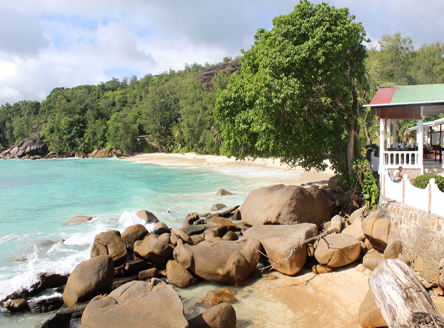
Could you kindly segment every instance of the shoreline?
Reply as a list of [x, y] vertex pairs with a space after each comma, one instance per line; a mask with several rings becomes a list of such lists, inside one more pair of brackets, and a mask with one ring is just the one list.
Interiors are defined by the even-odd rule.
[[158, 165], [204, 165], [216, 167], [231, 166], [235, 166], [252, 167], [267, 170], [280, 170], [289, 172], [288, 176], [278, 179], [279, 183], [283, 183], [287, 185], [318, 184], [326, 184], [329, 178], [335, 175], [333, 171], [328, 167], [327, 170], [320, 172], [314, 170], [306, 171], [302, 168], [298, 166], [292, 168], [285, 164], [281, 163], [279, 159], [265, 158], [238, 160], [233, 157], [229, 158], [225, 156], [217, 155], [202, 155], [194, 153], [186, 153], [182, 154], [176, 153], [145, 153], [127, 157], [119, 158], [119, 160], [141, 163], [146, 163]]

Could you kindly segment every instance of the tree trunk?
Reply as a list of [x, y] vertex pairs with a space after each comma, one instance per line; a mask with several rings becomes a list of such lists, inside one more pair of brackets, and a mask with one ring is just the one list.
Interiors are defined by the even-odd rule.
[[369, 132], [368, 124], [365, 120], [364, 122], [364, 126], [366, 138], [367, 138], [368, 144], [372, 144], [371, 138]]
[[424, 327], [444, 327], [444, 320], [439, 313], [429, 295], [419, 282], [410, 268], [403, 262], [397, 259], [390, 259], [381, 263], [372, 273], [369, 278], [369, 286], [380, 312], [390, 328], [402, 328], [413, 327], [417, 328]]
[[350, 175], [351, 175], [353, 171], [352, 166], [353, 168], [354, 149], [355, 131], [355, 127], [353, 124], [348, 130], [348, 136], [347, 155], [347, 170], [349, 174]]

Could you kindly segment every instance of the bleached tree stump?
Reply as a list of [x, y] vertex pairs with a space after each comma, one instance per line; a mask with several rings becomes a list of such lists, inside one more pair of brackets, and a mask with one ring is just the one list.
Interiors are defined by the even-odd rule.
[[390, 328], [425, 327], [444, 327], [444, 321], [430, 297], [415, 276], [412, 270], [403, 262], [397, 259], [390, 259], [381, 263], [372, 273], [369, 278], [369, 286], [378, 307], [383, 317]]

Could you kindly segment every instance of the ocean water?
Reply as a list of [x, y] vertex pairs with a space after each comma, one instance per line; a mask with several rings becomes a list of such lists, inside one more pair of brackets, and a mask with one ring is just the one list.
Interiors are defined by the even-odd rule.
[[[112, 159], [57, 159], [53, 160], [0, 160], [0, 299], [19, 289], [28, 287], [37, 281], [37, 274], [41, 272], [70, 273], [78, 263], [89, 258], [91, 245], [96, 234], [113, 229], [123, 232], [126, 227], [140, 222], [135, 213], [142, 208], [150, 211], [171, 228], [181, 227], [185, 216], [191, 212], [208, 213], [214, 203], [223, 203], [229, 206], [241, 205], [250, 191], [262, 186], [280, 182], [287, 178], [297, 178], [301, 172], [266, 169], [250, 166], [218, 165], [175, 165], [167, 166], [129, 162]], [[39, 317], [23, 315], [13, 316], [1, 310], [0, 327], [32, 327], [38, 322]], [[77, 215], [85, 215], [94, 217], [90, 222], [66, 226], [67, 221]], [[215, 196], [218, 188], [223, 188], [235, 194], [231, 196]]]

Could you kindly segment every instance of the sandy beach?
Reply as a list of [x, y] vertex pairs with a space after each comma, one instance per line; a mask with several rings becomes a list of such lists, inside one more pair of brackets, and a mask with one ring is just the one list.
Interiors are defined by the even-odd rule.
[[294, 172], [299, 174], [289, 174], [285, 177], [278, 180], [276, 183], [283, 183], [289, 185], [298, 185], [310, 183], [325, 183], [331, 177], [335, 174], [330, 168], [322, 172], [318, 172], [314, 170], [307, 172], [300, 167], [296, 167], [292, 168], [285, 164], [283, 164], [277, 159], [267, 159], [261, 158], [253, 160], [249, 159], [242, 161], [238, 161], [233, 157], [229, 158], [225, 156], [209, 155], [201, 155], [194, 153], [176, 154], [158, 153], [147, 153], [123, 158], [122, 160], [144, 163], [148, 163], [162, 165], [197, 165], [220, 166], [249, 166], [269, 170], [284, 170], [290, 173]]

